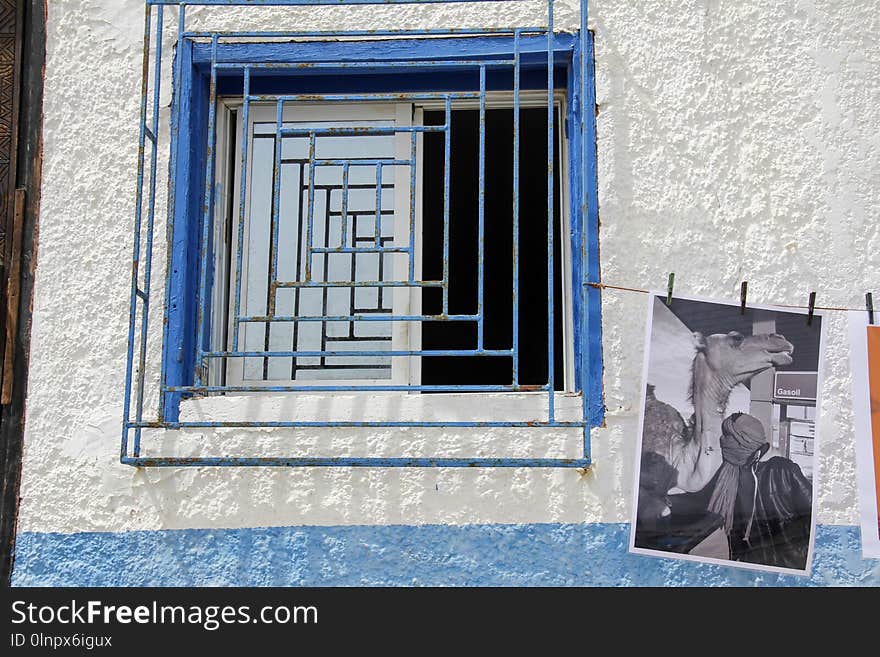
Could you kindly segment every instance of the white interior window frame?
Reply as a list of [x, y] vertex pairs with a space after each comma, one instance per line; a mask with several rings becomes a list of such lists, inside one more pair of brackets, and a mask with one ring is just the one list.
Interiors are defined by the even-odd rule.
[[[229, 263], [229, 254], [233, 253], [238, 232], [241, 179], [241, 148], [243, 141], [243, 101], [240, 97], [219, 99], [217, 117], [217, 191], [215, 195], [214, 250], [215, 277], [211, 318], [211, 344], [231, 348], [234, 305], [231, 299], [236, 274], [234, 257]], [[558, 120], [556, 133], [560, 195], [558, 212], [561, 263], [556, 263], [558, 272], [562, 275], [562, 329], [564, 388], [555, 393], [570, 393], [576, 389], [571, 245], [570, 234], [570, 157], [565, 118], [567, 99], [565, 91], [554, 92], [554, 107]], [[284, 109], [283, 122], [391, 120], [398, 126], [422, 125], [424, 111], [445, 110], [445, 100], [418, 102], [289, 103]], [[353, 379], [349, 380], [312, 378], [305, 380], [281, 379], [255, 380], [243, 378], [244, 358], [226, 358], [225, 385], [245, 384], [254, 387], [333, 385], [421, 385], [421, 358], [417, 356], [399, 356], [391, 358], [391, 379]], [[408, 166], [394, 166], [394, 245], [405, 246], [409, 243], [410, 182]], [[416, 138], [415, 279], [422, 280], [423, 139], [420, 132]], [[392, 322], [392, 350], [421, 351], [421, 322]], [[420, 288], [393, 287], [392, 313], [397, 315], [422, 313]], [[249, 104], [248, 161], [252, 159], [253, 123], [276, 123], [276, 104], [270, 102]], [[486, 92], [485, 109], [514, 109], [513, 91]], [[547, 108], [547, 91], [520, 91], [520, 108]], [[210, 359], [208, 377], [211, 385], [221, 385], [224, 379], [223, 359]], [[409, 159], [410, 139], [408, 132], [395, 135], [395, 158]], [[401, 278], [401, 268], [408, 267], [407, 254], [395, 254], [393, 280]], [[479, 100], [453, 100], [452, 111], [479, 108]], [[241, 280], [247, 281], [247, 234], [246, 229]], [[232, 250], [227, 243], [227, 223], [232, 222]], [[235, 152], [230, 154], [230, 132], [235, 129]], [[245, 222], [249, 218], [250, 203], [245, 207]], [[547, 393], [535, 392], [525, 394], [542, 395]], [[248, 166], [248, 177], [254, 169]], [[241, 306], [246, 307], [243, 294]]]

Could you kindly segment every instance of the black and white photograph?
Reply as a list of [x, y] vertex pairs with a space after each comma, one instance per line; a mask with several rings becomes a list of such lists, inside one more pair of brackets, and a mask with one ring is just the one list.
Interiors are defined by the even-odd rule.
[[648, 320], [630, 552], [765, 570], [809, 574], [814, 536], [818, 410], [822, 379], [823, 314], [778, 307], [747, 305], [679, 296], [667, 303], [667, 295], [653, 294], [649, 296]]

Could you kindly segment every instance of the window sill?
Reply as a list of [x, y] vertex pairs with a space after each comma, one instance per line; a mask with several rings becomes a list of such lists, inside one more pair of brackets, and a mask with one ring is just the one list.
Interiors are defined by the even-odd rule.
[[[421, 394], [380, 391], [376, 392], [271, 394], [249, 393], [186, 399], [181, 402], [180, 422], [281, 422], [294, 420], [301, 422], [547, 422], [549, 397], [546, 392], [502, 393], [443, 393]], [[554, 396], [555, 419], [560, 422], [581, 422], [583, 412], [582, 399], [579, 393], [556, 392]]]

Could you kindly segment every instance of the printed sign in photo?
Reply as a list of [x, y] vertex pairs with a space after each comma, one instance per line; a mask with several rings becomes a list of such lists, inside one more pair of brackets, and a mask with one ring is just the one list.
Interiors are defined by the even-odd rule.
[[743, 312], [738, 304], [678, 296], [667, 306], [665, 293], [649, 295], [644, 378], [630, 545], [630, 552], [780, 572], [809, 574], [814, 540], [818, 409], [822, 381], [823, 315], [817, 312], [808, 324], [806, 313], [769, 306], [750, 306]]
[[880, 558], [880, 472], [880, 326], [869, 325], [867, 312], [849, 312], [849, 321], [851, 336], [851, 363], [853, 374], [853, 402], [856, 439], [856, 456], [862, 548], [863, 556], [867, 558]]

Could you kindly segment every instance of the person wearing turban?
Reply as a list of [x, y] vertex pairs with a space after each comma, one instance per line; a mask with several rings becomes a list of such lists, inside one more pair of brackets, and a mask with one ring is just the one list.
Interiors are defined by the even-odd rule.
[[789, 459], [777, 456], [761, 461], [770, 447], [766, 439], [763, 425], [755, 417], [742, 413], [734, 413], [723, 421], [720, 441], [723, 463], [717, 475], [707, 509], [720, 516], [728, 536], [732, 559], [771, 566], [803, 570], [806, 565], [811, 530], [812, 486], [797, 464]]

